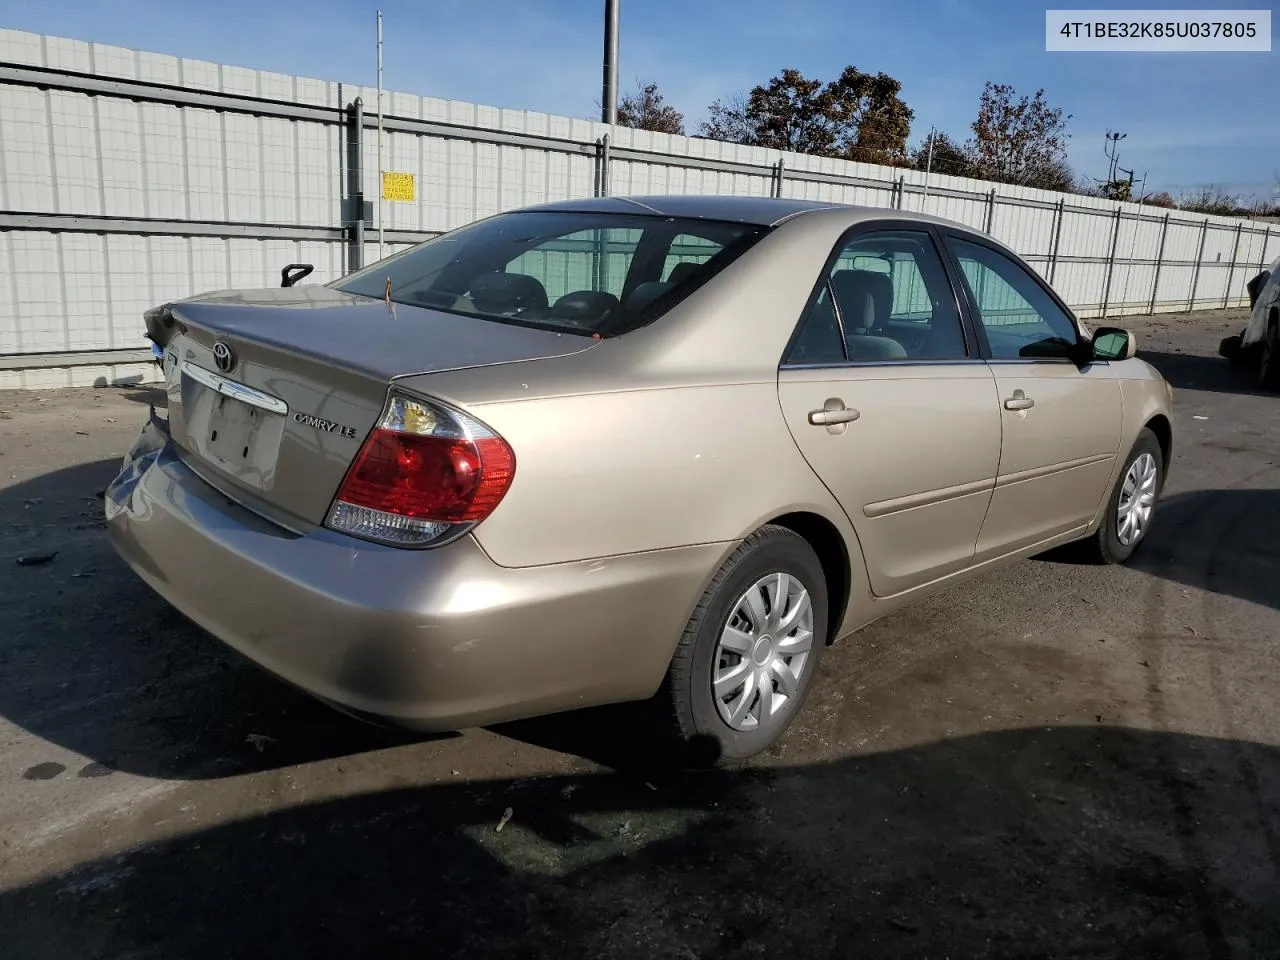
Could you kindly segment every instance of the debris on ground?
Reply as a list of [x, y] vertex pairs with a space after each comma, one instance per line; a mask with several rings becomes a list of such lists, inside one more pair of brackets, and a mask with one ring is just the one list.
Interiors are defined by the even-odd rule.
[[36, 566], [45, 564], [53, 560], [57, 555], [59, 551], [54, 551], [50, 553], [26, 555], [18, 557], [16, 562], [20, 566]]
[[506, 807], [496, 827], [496, 832], [501, 832], [506, 825], [513, 817], [513, 809], [510, 807]]
[[264, 735], [255, 733], [251, 733], [246, 736], [246, 741], [254, 746], [260, 754], [263, 751], [267, 742], [276, 742], [274, 738]]

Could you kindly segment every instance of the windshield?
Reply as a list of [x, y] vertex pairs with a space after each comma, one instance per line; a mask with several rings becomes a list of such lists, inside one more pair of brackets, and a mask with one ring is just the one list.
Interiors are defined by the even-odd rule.
[[382, 299], [389, 289], [391, 301], [499, 321], [585, 335], [617, 336], [652, 322], [726, 266], [768, 231], [765, 227], [739, 223], [618, 213], [529, 211], [500, 214], [436, 237], [329, 285], [341, 291]]

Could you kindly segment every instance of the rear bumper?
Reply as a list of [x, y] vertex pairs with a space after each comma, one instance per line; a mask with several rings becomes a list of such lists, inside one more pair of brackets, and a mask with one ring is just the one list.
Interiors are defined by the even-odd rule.
[[115, 549], [147, 584], [195, 623], [277, 676], [335, 705], [423, 730], [447, 730], [652, 695], [660, 683], [688, 616], [728, 546], [706, 545], [567, 564], [512, 569], [496, 566], [470, 536], [436, 550], [417, 551], [383, 547], [322, 529], [301, 535], [283, 530], [222, 496], [180, 461], [158, 420], [147, 426], [104, 497], [109, 534]]

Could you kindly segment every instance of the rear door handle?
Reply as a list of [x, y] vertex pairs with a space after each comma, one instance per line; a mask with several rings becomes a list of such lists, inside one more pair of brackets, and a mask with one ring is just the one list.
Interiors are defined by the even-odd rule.
[[813, 425], [828, 425], [845, 424], [858, 420], [860, 416], [860, 411], [849, 408], [813, 410], [808, 415], [809, 423]]
[[1013, 411], [1023, 411], [1028, 410], [1034, 407], [1035, 403], [1033, 399], [1026, 397], [1022, 390], [1015, 390], [1013, 396], [1004, 401], [1004, 405], [1005, 409]]
[[838, 435], [843, 434], [847, 429], [847, 424], [860, 419], [860, 410], [846, 407], [842, 399], [833, 397], [826, 400], [822, 409], [809, 412], [807, 420], [811, 424], [817, 426], [823, 426], [829, 434]]

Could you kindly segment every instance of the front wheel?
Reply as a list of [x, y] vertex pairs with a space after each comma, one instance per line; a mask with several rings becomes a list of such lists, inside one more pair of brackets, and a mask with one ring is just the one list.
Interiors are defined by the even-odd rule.
[[1148, 535], [1162, 487], [1166, 465], [1158, 439], [1150, 429], [1143, 428], [1125, 462], [1110, 496], [1103, 521], [1095, 535], [1080, 543], [1086, 558], [1097, 563], [1110, 564], [1123, 563], [1131, 557]]
[[826, 643], [828, 625], [826, 580], [820, 561], [807, 541], [790, 530], [766, 525], [744, 541], [719, 570], [691, 617], [672, 660], [659, 700], [678, 742], [683, 761], [700, 766], [757, 755], [777, 741], [798, 714], [813, 681]]

